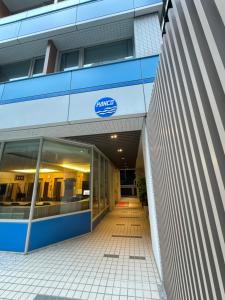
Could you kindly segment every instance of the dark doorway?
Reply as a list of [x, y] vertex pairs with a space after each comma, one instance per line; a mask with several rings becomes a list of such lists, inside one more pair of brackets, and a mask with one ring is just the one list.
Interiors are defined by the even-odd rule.
[[135, 169], [121, 169], [120, 172], [121, 191], [121, 195], [122, 197], [137, 196], [136, 181], [136, 176]]

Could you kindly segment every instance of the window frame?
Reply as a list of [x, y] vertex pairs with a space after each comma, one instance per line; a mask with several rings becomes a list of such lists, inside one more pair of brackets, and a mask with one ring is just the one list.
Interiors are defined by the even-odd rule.
[[65, 72], [74, 71], [72, 70], [63, 70], [59, 69], [61, 68], [61, 63], [62, 55], [65, 54], [78, 51], [78, 67], [73, 69], [75, 70], [83, 68], [83, 63], [82, 65], [83, 60], [82, 56], [83, 48], [71, 48], [73, 49], [64, 50], [66, 51], [62, 50], [64, 51], [59, 51], [57, 59], [56, 67], [56, 71], [59, 72]]
[[[119, 62], [126, 61], [132, 59], [136, 57], [135, 55], [134, 38], [132, 37], [124, 39], [120, 39], [112, 41], [105, 43], [99, 43], [88, 47], [84, 47], [83, 60], [83, 68], [89, 68], [97, 66], [99, 66], [112, 63], [115, 62]], [[111, 44], [116, 43], [122, 42], [125, 41], [131, 41], [132, 51], [133, 56], [126, 58], [122, 58], [110, 60], [105, 61], [101, 62], [92, 63], [91, 65], [85, 65], [85, 49], [87, 49], [97, 47], [103, 45]]]

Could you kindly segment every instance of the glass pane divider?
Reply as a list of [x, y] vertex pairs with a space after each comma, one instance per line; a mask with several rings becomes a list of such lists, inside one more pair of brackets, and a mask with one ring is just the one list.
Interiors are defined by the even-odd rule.
[[34, 211], [35, 204], [36, 200], [38, 184], [39, 180], [39, 175], [41, 159], [43, 144], [44, 139], [42, 137], [40, 140], [38, 154], [36, 166], [36, 171], [35, 175], [34, 184], [33, 190], [31, 203], [30, 210], [28, 225], [26, 239], [25, 247], [24, 252], [26, 255], [29, 250], [30, 237], [31, 233], [32, 222]]
[[93, 230], [93, 221], [92, 223], [93, 217], [93, 197], [94, 181], [94, 149], [92, 146], [91, 155], [91, 179], [90, 177], [91, 182], [90, 186], [91, 194], [90, 204], [91, 212], [91, 233]]
[[3, 142], [1, 143], [0, 152], [0, 161], [1, 163], [1, 159], [3, 154], [5, 142]]
[[98, 186], [99, 190], [98, 197], [98, 211], [100, 214], [101, 210], [101, 155], [99, 151], [98, 156]]

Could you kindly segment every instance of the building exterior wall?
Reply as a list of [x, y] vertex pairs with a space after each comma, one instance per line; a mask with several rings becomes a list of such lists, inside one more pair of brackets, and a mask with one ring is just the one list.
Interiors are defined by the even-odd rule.
[[153, 169], [153, 177], [162, 262], [163, 276], [167, 295], [169, 300], [206, 300], [220, 300], [225, 299], [225, 270], [224, 266], [225, 254], [225, 215], [224, 211], [225, 201], [225, 133], [224, 129], [225, 121], [225, 103], [224, 98], [225, 84], [225, 73], [224, 69], [225, 57], [224, 46], [225, 26], [225, 2], [221, 0], [200, 1], [180, 0], [172, 0], [172, 7], [168, 12], [169, 21], [166, 25], [161, 57], [147, 121], [148, 135], [151, 151], [151, 157]]
[[159, 20], [159, 17], [157, 13], [153, 14], [150, 14], [138, 17], [135, 18], [134, 23], [134, 37], [135, 49], [136, 57], [142, 57], [154, 55], [159, 54], [162, 40], [161, 37], [161, 32]]
[[163, 279], [163, 275], [161, 257], [159, 239], [158, 225], [157, 216], [156, 205], [155, 200], [155, 196], [153, 184], [152, 166], [150, 156], [148, 135], [146, 126], [144, 126], [142, 133], [141, 140], [143, 149], [144, 165], [145, 174], [147, 191], [148, 201], [149, 218], [150, 224], [151, 238], [152, 244], [152, 248], [154, 255], [156, 263], [161, 279], [162, 281]]

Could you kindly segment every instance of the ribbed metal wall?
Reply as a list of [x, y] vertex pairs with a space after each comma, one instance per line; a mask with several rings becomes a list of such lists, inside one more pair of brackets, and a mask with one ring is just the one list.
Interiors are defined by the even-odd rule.
[[225, 300], [225, 294], [225, 125], [225, 19], [225, 0], [174, 0], [168, 13], [169, 21], [166, 25], [166, 33], [163, 38], [163, 46], [158, 73], [147, 119], [148, 133], [151, 151], [151, 159], [153, 167], [154, 191], [156, 201], [164, 282], [168, 300]]

